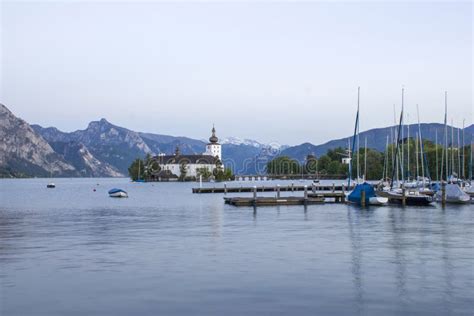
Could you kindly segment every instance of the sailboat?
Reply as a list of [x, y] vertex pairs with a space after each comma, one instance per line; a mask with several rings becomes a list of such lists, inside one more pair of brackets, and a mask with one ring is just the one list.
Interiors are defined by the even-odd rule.
[[473, 159], [474, 149], [473, 144], [471, 141], [470, 152], [469, 172], [469, 173], [468, 177], [469, 181], [467, 181], [465, 188], [464, 187], [466, 193], [470, 195], [472, 197], [474, 197], [474, 186], [472, 182], [473, 178], [472, 172], [473, 166]]
[[[454, 153], [453, 148], [454, 138], [454, 134], [453, 123], [451, 129], [451, 168], [449, 168], [449, 164], [448, 143], [448, 139], [447, 112], [447, 92], [445, 92], [445, 117], [444, 121], [445, 127], [445, 143], [446, 169], [445, 174], [446, 178], [445, 193], [445, 202], [448, 203], [459, 204], [470, 203], [470, 195], [462, 190], [457, 182], [457, 175], [454, 171]], [[442, 195], [443, 193], [440, 189], [436, 194], [436, 198], [438, 201], [442, 201]], [[449, 175], [449, 169], [451, 169], [451, 175]]]
[[[358, 92], [357, 112], [352, 145], [352, 151], [353, 153], [355, 148], [356, 136], [357, 138], [358, 149], [357, 158], [357, 184], [352, 191], [348, 194], [347, 199], [350, 202], [359, 205], [382, 205], [387, 203], [388, 199], [382, 197], [378, 197], [375, 193], [373, 186], [368, 183], [364, 181], [361, 184], [359, 181], [360, 177], [359, 152], [359, 123], [360, 101], [360, 86]], [[352, 186], [351, 185], [352, 167], [352, 158], [349, 162], [349, 168], [348, 187]]]
[[[433, 196], [434, 192], [431, 189], [431, 179], [429, 175], [428, 164], [426, 157], [426, 153], [424, 152], [424, 148], [422, 135], [420, 121], [419, 108], [417, 103], [418, 130], [419, 142], [420, 153], [421, 167], [421, 172], [422, 176], [421, 177], [417, 175], [418, 188], [420, 193]], [[418, 162], [418, 157], [417, 160]]]
[[[460, 186], [457, 184], [452, 183], [448, 183], [447, 185], [446, 183], [445, 190], [446, 194], [445, 199], [446, 203], [457, 204], [465, 204], [470, 203], [471, 199], [470, 195], [462, 190]], [[442, 201], [442, 192], [441, 190], [436, 193], [436, 197], [438, 201]]]
[[[46, 187], [49, 188], [55, 188], [56, 186], [54, 182], [49, 182]], [[50, 171], [50, 179], [52, 179], [52, 171]]]
[[[392, 179], [391, 183], [390, 190], [386, 191], [381, 191], [377, 192], [377, 195], [387, 198], [391, 202], [396, 203], [400, 203], [404, 200], [406, 205], [428, 205], [433, 202], [433, 198], [430, 196], [422, 194], [416, 190], [406, 190], [403, 188], [393, 188], [395, 174], [398, 170], [398, 165], [400, 148], [400, 136], [402, 128], [403, 121], [404, 103], [404, 90], [402, 87], [402, 106], [398, 131], [396, 151], [395, 152], [396, 167], [392, 171]], [[403, 161], [400, 161], [401, 172], [402, 178], [402, 187], [404, 184], [404, 174]]]
[[140, 179], [140, 159], [138, 159], [138, 166], [137, 179], [134, 181], [132, 182], [136, 182], [140, 183], [145, 182], [144, 179]]

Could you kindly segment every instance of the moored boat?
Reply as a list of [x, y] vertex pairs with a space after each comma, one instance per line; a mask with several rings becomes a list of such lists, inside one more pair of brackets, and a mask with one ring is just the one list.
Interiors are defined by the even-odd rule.
[[109, 190], [108, 193], [110, 197], [117, 197], [121, 198], [124, 197], [128, 197], [128, 193], [121, 189], [116, 188]]
[[[470, 195], [462, 190], [457, 184], [450, 183], [445, 185], [445, 195], [446, 193], [445, 199], [446, 203], [457, 204], [463, 204], [470, 203], [471, 199]], [[436, 193], [436, 197], [438, 201], [442, 201], [442, 194], [443, 194], [442, 190], [441, 190]]]
[[388, 199], [388, 201], [392, 203], [403, 204], [404, 199], [406, 205], [418, 206], [423, 206], [430, 205], [433, 201], [433, 197], [425, 194], [420, 194], [420, 192], [412, 190], [406, 190], [404, 196], [402, 190], [392, 190], [390, 191], [381, 191], [377, 192], [377, 195]]
[[49, 188], [55, 188], [56, 187], [54, 183], [50, 182], [52, 183], [48, 183], [46, 187]]
[[366, 182], [356, 185], [354, 189], [348, 194], [347, 199], [350, 203], [353, 203], [359, 205], [383, 205], [387, 203], [388, 199], [384, 197], [378, 196], [375, 193], [373, 186]]

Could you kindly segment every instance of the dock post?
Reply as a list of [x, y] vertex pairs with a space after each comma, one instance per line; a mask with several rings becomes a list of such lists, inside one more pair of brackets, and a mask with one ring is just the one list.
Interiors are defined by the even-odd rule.
[[277, 195], [277, 199], [281, 198], [280, 197], [280, 186], [281, 185], [277, 184], [277, 189], [276, 187]]
[[335, 184], [333, 181], [332, 186], [332, 191], [334, 194], [335, 190]]
[[364, 207], [366, 206], [366, 194], [365, 190], [362, 190], [361, 193], [361, 206]]
[[311, 185], [312, 189], [312, 192], [315, 193], [316, 189], [314, 182], [313, 181]]
[[304, 203], [306, 206], [308, 198], [308, 194], [307, 185], [304, 185]]
[[406, 192], [404, 184], [402, 184], [402, 205], [405, 206], [406, 206]]
[[226, 196], [227, 192], [227, 186], [225, 182], [224, 184], [224, 193]]
[[441, 196], [442, 202], [441, 200], [442, 204], [443, 208], [446, 204], [446, 182], [442, 181], [441, 184], [442, 195]]
[[199, 178], [200, 182], [200, 189], [202, 189], [202, 176], [201, 174]]
[[292, 181], [291, 187], [291, 191], [294, 192], [294, 184]]
[[253, 186], [253, 204], [256, 205], [257, 197], [257, 186]]

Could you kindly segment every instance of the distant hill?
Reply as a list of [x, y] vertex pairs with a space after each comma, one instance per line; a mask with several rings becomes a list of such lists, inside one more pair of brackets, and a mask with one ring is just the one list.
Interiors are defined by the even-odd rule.
[[64, 159], [61, 155], [57, 154], [46, 140], [35, 132], [27, 122], [15, 116], [2, 104], [0, 104], [0, 175], [3, 177], [18, 177], [38, 175], [39, 176], [48, 176], [51, 174], [60, 175], [68, 175], [73, 176], [77, 175], [75, 168]]
[[[53, 148], [64, 156], [64, 148], [68, 149], [68, 156], [77, 168], [81, 167], [77, 157], [72, 154], [71, 147], [79, 147], [89, 152], [95, 159], [111, 167], [121, 175], [126, 175], [128, 167], [135, 158], [144, 157], [148, 154], [153, 155], [160, 153], [172, 154], [178, 146], [183, 154], [200, 154], [205, 151], [206, 142], [186, 137], [179, 137], [157, 134], [136, 132], [115, 125], [104, 119], [91, 122], [85, 130], [80, 130], [69, 133], [63, 132], [53, 127], [44, 128], [38, 125], [32, 125], [33, 129], [51, 144]], [[260, 159], [271, 155], [265, 145], [254, 141], [249, 143], [242, 143], [237, 145], [233, 143], [223, 143], [224, 164], [241, 174], [252, 174], [257, 172], [256, 156]], [[105, 171], [93, 176], [115, 176]], [[83, 171], [84, 176], [90, 173]]]
[[[348, 135], [347, 137], [334, 140], [318, 145], [314, 145], [310, 143], [304, 143], [300, 145], [290, 147], [283, 150], [280, 155], [284, 155], [289, 156], [302, 162], [309, 153], [318, 156], [324, 155], [329, 149], [333, 149], [339, 147], [348, 148], [348, 141], [352, 139], [352, 135]], [[375, 149], [379, 151], [384, 151], [386, 146], [387, 136], [391, 139], [391, 134], [396, 129], [392, 125], [391, 127], [371, 129], [360, 133], [360, 145], [363, 146], [367, 137], [367, 147]], [[436, 138], [436, 132], [438, 136], [438, 144], [444, 144], [444, 125], [437, 123], [421, 123], [420, 125], [421, 133], [423, 138], [434, 142]], [[408, 134], [408, 129], [410, 129], [410, 137], [415, 137], [416, 133], [418, 133], [418, 124], [412, 124], [404, 127], [405, 138]], [[474, 125], [470, 126], [465, 128], [465, 143], [468, 144], [473, 140]], [[457, 142], [457, 133], [459, 129], [461, 136], [462, 134], [462, 129], [454, 128], [454, 132], [456, 136], [455, 145]], [[449, 127], [449, 135], [451, 135], [451, 127]]]
[[[51, 173], [56, 176], [73, 176], [114, 177], [127, 175], [129, 166], [134, 159], [160, 153], [172, 154], [178, 145], [183, 154], [199, 154], [205, 151], [206, 141], [183, 137], [137, 132], [113, 124], [104, 119], [90, 122], [85, 129], [67, 133], [52, 127], [45, 128], [38, 125], [31, 125], [13, 115], [4, 105], [0, 105], [0, 137], [3, 141], [0, 145], [0, 176], [47, 176]], [[222, 139], [222, 147], [224, 164], [233, 169], [236, 174], [263, 174], [267, 162], [279, 155], [285, 155], [303, 161], [308, 154], [323, 155], [330, 149], [348, 146], [348, 140], [352, 135], [315, 146], [308, 142], [295, 146], [279, 146], [260, 143], [256, 141], [234, 137]], [[367, 136], [368, 147], [381, 151], [385, 149], [387, 135], [391, 134], [392, 127], [367, 130], [360, 134], [362, 146]], [[424, 138], [434, 141], [436, 132], [438, 133], [438, 142], [443, 143], [444, 125], [436, 123], [424, 124], [420, 127]], [[465, 129], [466, 144], [473, 140], [474, 124]], [[418, 131], [418, 126], [413, 124], [410, 128], [411, 137]], [[455, 129], [456, 136], [459, 129]]]

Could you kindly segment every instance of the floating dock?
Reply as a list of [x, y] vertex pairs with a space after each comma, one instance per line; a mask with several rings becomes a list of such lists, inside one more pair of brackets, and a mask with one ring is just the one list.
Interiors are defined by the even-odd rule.
[[257, 197], [256, 199], [252, 198], [242, 197], [234, 197], [224, 198], [225, 203], [235, 206], [265, 206], [288, 205], [301, 205], [320, 204], [325, 202], [323, 197], [314, 197], [305, 199], [304, 197], [296, 197], [281, 197], [280, 198], [274, 197]]
[[235, 206], [265, 206], [288, 205], [305, 205], [326, 203], [330, 198], [332, 202], [339, 203], [345, 203], [345, 193], [342, 191], [309, 193], [307, 187], [304, 187], [304, 196], [300, 197], [293, 196], [285, 197], [280, 197], [280, 192], [278, 189], [276, 197], [257, 197], [257, 188], [253, 187], [253, 197], [225, 197], [224, 199], [225, 203]]

